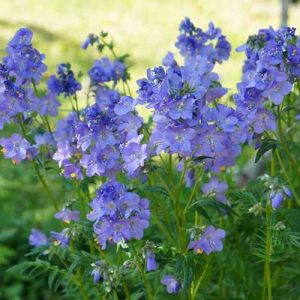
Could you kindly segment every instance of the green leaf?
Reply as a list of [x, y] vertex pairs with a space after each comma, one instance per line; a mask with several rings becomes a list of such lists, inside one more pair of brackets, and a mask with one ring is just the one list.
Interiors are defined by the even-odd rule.
[[211, 222], [211, 219], [207, 212], [201, 205], [201, 201], [196, 201], [194, 204], [189, 207], [189, 209], [192, 208], [197, 210], [200, 214], [201, 215], [207, 219], [207, 220]]
[[256, 155], [255, 162], [256, 163], [260, 160], [263, 155], [270, 150], [274, 150], [278, 145], [279, 144], [277, 140], [271, 139], [267, 139], [265, 140], [264, 140], [262, 145], [259, 149]]
[[147, 186], [143, 187], [144, 192], [145, 191], [149, 191], [150, 192], [162, 194], [166, 196], [170, 196], [169, 195], [165, 188], [164, 188], [160, 186]]
[[192, 159], [194, 162], [200, 162], [206, 159], [214, 159], [214, 157], [208, 156], [199, 156]]
[[296, 109], [296, 107], [294, 106], [285, 106], [282, 110], [282, 112], [288, 112], [288, 111]]

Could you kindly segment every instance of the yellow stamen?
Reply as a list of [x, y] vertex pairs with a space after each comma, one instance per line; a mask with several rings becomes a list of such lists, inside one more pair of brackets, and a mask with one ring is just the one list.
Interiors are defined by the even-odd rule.
[[197, 254], [202, 254], [203, 252], [204, 251], [200, 248], [199, 247], [196, 251]]
[[76, 172], [75, 174], [74, 172], [70, 174], [71, 178], [76, 178]]
[[60, 241], [56, 240], [53, 242], [55, 246], [56, 246], [60, 245]]
[[220, 166], [220, 171], [225, 171], [226, 169], [225, 165], [224, 167], [223, 165], [221, 168]]
[[16, 165], [17, 163], [17, 161], [13, 159], [12, 160], [13, 165]]

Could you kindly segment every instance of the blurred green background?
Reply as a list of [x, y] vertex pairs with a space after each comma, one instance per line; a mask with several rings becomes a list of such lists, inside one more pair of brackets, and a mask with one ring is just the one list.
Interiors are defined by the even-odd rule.
[[[174, 44], [177, 34], [178, 25], [185, 16], [189, 16], [200, 27], [206, 28], [208, 23], [212, 21], [221, 28], [232, 44], [233, 49], [245, 42], [248, 35], [254, 33], [260, 28], [271, 26], [278, 27], [280, 23], [281, 5], [280, 0], [129, 0], [0, 0], [0, 54], [4, 55], [7, 42], [18, 28], [24, 26], [30, 27], [34, 33], [34, 44], [41, 52], [46, 54], [46, 62], [48, 66], [47, 76], [54, 72], [59, 62], [70, 62], [75, 72], [88, 70], [98, 54], [93, 50], [83, 51], [80, 46], [88, 33], [97, 33], [101, 30], [108, 31], [116, 43], [118, 53], [129, 53], [131, 57], [132, 90], [136, 89], [135, 81], [144, 75], [146, 68], [158, 65], [168, 50], [175, 51]], [[17, 167], [0, 158], [0, 299], [56, 299], [54, 294], [46, 290], [45, 278], [35, 282], [26, 282], [26, 278], [10, 275], [5, 272], [7, 268], [25, 259], [24, 255], [28, 250], [28, 235], [32, 226], [46, 230], [53, 229], [53, 210], [47, 204], [47, 197], [34, 174], [30, 164], [25, 163]], [[230, 60], [217, 68], [224, 86], [230, 88], [232, 94], [240, 77], [244, 54], [233, 52]], [[64, 180], [55, 176], [51, 181], [51, 187], [62, 202], [69, 197]], [[300, 5], [295, 4], [290, 6], [289, 15], [289, 25], [300, 29]], [[4, 134], [9, 133], [9, 127]]]
[[[7, 41], [20, 26], [28, 26], [32, 28], [35, 34], [34, 43], [40, 50], [47, 55], [46, 61], [49, 66], [49, 72], [53, 72], [57, 63], [68, 60], [73, 65], [75, 70], [88, 69], [96, 53], [91, 51], [85, 52], [79, 48], [88, 33], [97, 32], [101, 30], [108, 31], [113, 37], [121, 52], [127, 52], [131, 54], [133, 63], [132, 74], [133, 81], [145, 74], [145, 68], [159, 64], [162, 58], [168, 50], [174, 50], [174, 42], [176, 38], [178, 25], [185, 16], [189, 16], [198, 25], [205, 28], [210, 21], [221, 27], [225, 35], [227, 35], [234, 49], [245, 41], [248, 35], [255, 32], [260, 28], [271, 26], [278, 27], [280, 23], [281, 0], [137, 0], [1, 0], [0, 19], [0, 33], [1, 51], [3, 52]], [[235, 84], [239, 78], [244, 54], [238, 54], [233, 51], [231, 59], [219, 68], [225, 86], [235, 89]], [[289, 13], [289, 24], [300, 29], [300, 5], [291, 5]]]

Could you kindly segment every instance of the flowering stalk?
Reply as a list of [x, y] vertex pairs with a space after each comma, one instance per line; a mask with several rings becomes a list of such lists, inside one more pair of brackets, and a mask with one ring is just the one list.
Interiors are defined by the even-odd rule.
[[[45, 122], [46, 126], [46, 127], [51, 134], [53, 133], [51, 127], [47, 116], [46, 115], [44, 116], [40, 116], [43, 122]], [[38, 97], [39, 97], [39, 93], [35, 82], [34, 79], [31, 79], [32, 84], [34, 91], [35, 95]]]
[[[46, 192], [48, 197], [52, 203], [54, 207], [55, 211], [58, 211], [59, 209], [55, 199], [50, 190], [44, 178], [40, 172], [37, 164], [35, 160], [35, 158], [33, 158], [32, 163], [35, 171], [42, 185]], [[26, 130], [22, 120], [22, 118], [19, 114], [18, 116], [19, 124], [24, 138], [26, 138]]]

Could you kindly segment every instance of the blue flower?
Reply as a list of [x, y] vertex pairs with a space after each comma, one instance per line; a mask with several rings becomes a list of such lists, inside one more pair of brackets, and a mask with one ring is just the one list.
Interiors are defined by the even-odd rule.
[[53, 93], [57, 95], [62, 94], [66, 97], [74, 95], [77, 91], [81, 90], [81, 84], [75, 79], [74, 74], [71, 68], [70, 64], [59, 64], [57, 70], [57, 74], [58, 76], [53, 75], [49, 78], [47, 83], [48, 85], [48, 89]]
[[114, 108], [114, 112], [117, 113], [115, 114], [121, 116], [133, 111], [135, 106], [134, 99], [133, 101], [132, 97], [126, 96], [122, 96], [119, 101], [118, 104], [117, 102]]
[[50, 93], [46, 95], [46, 96], [39, 99], [37, 110], [38, 111], [40, 115], [45, 116], [43, 115], [48, 115], [53, 117], [57, 115], [58, 113], [58, 108], [61, 104], [60, 103], [57, 99], [55, 95], [55, 94]]
[[95, 60], [95, 61], [92, 67], [89, 71], [88, 73], [91, 79], [92, 83], [96, 84], [98, 83], [102, 83], [111, 81], [115, 81], [115, 82], [121, 79], [124, 79], [126, 66], [121, 62], [117, 60], [113, 61], [106, 57], [104, 57], [100, 60]]
[[66, 159], [62, 162], [61, 166], [63, 167], [63, 174], [65, 178], [81, 180], [83, 179], [83, 175], [82, 174], [80, 165], [70, 162], [70, 160]]
[[224, 239], [226, 235], [226, 232], [222, 229], [216, 229], [212, 226], [208, 226], [204, 231], [200, 238], [196, 240], [190, 242], [188, 246], [189, 249], [194, 249], [195, 254], [200, 254], [203, 252], [208, 255], [212, 252], [218, 252], [222, 251], [223, 247], [222, 239]]
[[179, 282], [178, 282], [176, 278], [170, 275], [166, 275], [162, 278], [161, 283], [161, 284], [165, 285], [168, 293], [171, 294], [177, 294], [179, 291], [181, 286]]
[[[205, 55], [208, 59], [210, 61], [214, 63], [217, 62], [221, 63], [223, 61], [228, 59], [231, 51], [231, 46], [224, 35], [222, 35], [220, 28], [215, 28], [214, 24], [210, 23], [207, 31], [205, 32], [201, 29], [196, 27], [189, 18], [185, 18], [180, 24], [179, 29], [181, 33], [178, 37], [178, 39], [175, 45], [179, 49], [181, 54], [186, 57], [191, 56], [201, 55]], [[210, 42], [215, 41], [215, 47]]]
[[56, 246], [60, 246], [60, 247], [64, 248], [69, 246], [70, 238], [70, 229], [68, 228], [66, 228], [61, 231], [63, 232], [51, 232], [51, 237], [52, 237], [54, 241], [54, 245]]
[[32, 147], [29, 142], [25, 139], [23, 139], [21, 135], [17, 134], [13, 134], [10, 138], [1, 138], [0, 141], [0, 145], [2, 146], [2, 150], [0, 150], [4, 153], [4, 157], [12, 160], [14, 164], [18, 164], [23, 160], [27, 159], [32, 160], [33, 158], [29, 153], [32, 148]]
[[216, 177], [212, 177], [207, 184], [203, 184], [202, 189], [203, 193], [207, 195], [211, 193], [215, 193], [217, 200], [223, 203], [227, 203], [227, 199], [224, 193], [228, 188], [228, 184], [225, 182], [220, 182], [218, 178]]
[[60, 219], [65, 223], [70, 223], [70, 221], [75, 221], [79, 220], [80, 212], [81, 211], [76, 210], [72, 210], [64, 208], [64, 209], [56, 213], [55, 216], [56, 219]]
[[122, 145], [121, 151], [122, 157], [124, 161], [124, 167], [126, 171], [127, 171], [129, 176], [135, 175], [138, 169], [144, 166], [144, 163], [148, 156], [147, 151], [147, 145], [145, 144], [140, 145], [140, 141], [142, 138], [142, 136], [138, 136], [140, 137], [134, 138], [129, 141], [123, 146]]
[[48, 244], [48, 240], [45, 234], [42, 232], [36, 229], [32, 229], [31, 233], [29, 237], [29, 244], [32, 246], [36, 247], [46, 245]]
[[92, 211], [87, 216], [88, 219], [94, 222], [94, 230], [97, 236], [97, 240], [98, 240], [103, 249], [105, 250], [107, 241], [115, 243], [119, 243], [123, 240], [127, 241], [133, 238], [140, 239], [142, 238], [144, 229], [149, 226], [149, 215], [148, 200], [142, 199], [136, 194], [131, 192], [127, 192], [124, 185], [116, 181], [109, 181], [102, 185], [102, 187], [97, 191], [97, 195], [90, 204]]
[[152, 252], [154, 251], [148, 250], [147, 249], [146, 256], [146, 270], [149, 271], [156, 271], [157, 269], [157, 264], [154, 253]]
[[275, 210], [276, 209], [280, 207], [284, 199], [283, 196], [282, 192], [277, 192], [279, 193], [271, 193], [270, 197], [272, 206]]
[[98, 42], [99, 38], [94, 34], [89, 34], [86, 39], [83, 43], [82, 45], [82, 49], [84, 49], [84, 50], [88, 48], [89, 45], [93, 45], [94, 43]]
[[278, 209], [282, 204], [285, 199], [286, 201], [286, 198], [290, 198], [292, 196], [291, 192], [289, 188], [285, 186], [272, 190], [270, 193], [270, 197], [271, 203], [273, 209]]
[[8, 55], [3, 59], [3, 61], [9, 72], [9, 75], [15, 77], [17, 86], [25, 84], [31, 84], [31, 80], [34, 80], [35, 84], [39, 82], [42, 75], [46, 70], [47, 68], [43, 62], [45, 55], [39, 53], [37, 49], [33, 48], [31, 42], [33, 34], [28, 28], [20, 28], [15, 34], [12, 40], [8, 43], [7, 50]]
[[105, 267], [106, 265], [104, 261], [96, 261], [96, 262], [92, 264], [93, 269], [91, 273], [94, 279], [94, 284], [96, 284], [102, 277], [104, 281], [105, 279], [106, 281], [106, 276]]

